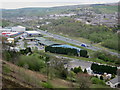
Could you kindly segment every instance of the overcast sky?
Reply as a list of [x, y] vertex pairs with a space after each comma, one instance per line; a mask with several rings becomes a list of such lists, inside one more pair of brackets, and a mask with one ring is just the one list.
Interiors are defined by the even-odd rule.
[[95, 3], [99, 4], [104, 3], [108, 3], [119, 2], [119, 0], [0, 0], [0, 8], [11, 9], [21, 8], [28, 7], [51, 7], [58, 6], [71, 5], [86, 4], [97, 4]]

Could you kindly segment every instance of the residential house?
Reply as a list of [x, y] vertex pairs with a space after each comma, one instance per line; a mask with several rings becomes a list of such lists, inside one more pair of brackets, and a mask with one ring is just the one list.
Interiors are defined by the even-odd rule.
[[108, 85], [110, 85], [111, 88], [120, 88], [120, 76], [118, 76], [116, 77], [111, 80], [105, 83]]

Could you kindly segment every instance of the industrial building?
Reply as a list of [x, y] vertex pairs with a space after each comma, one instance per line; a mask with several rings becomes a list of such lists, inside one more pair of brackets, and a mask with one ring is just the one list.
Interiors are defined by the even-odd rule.
[[51, 45], [51, 47], [60, 47], [67, 48], [76, 49], [78, 51], [82, 50], [81, 49], [70, 45]]
[[41, 45], [48, 46], [56, 44], [58, 44], [58, 43], [48, 40], [42, 37], [38, 37], [34, 39], [38, 42], [36, 43], [39, 43]]
[[25, 32], [29, 38], [29, 36], [42, 36], [42, 34], [40, 32], [36, 31], [25, 31]]
[[11, 32], [13, 30], [9, 28], [0, 28], [0, 33], [3, 32]]
[[12, 32], [25, 32], [26, 31], [26, 27], [20, 26], [15, 26], [11, 28], [12, 30]]
[[26, 33], [24, 33], [26, 30], [26, 28], [22, 26], [13, 26], [15, 27], [7, 28], [9, 27], [5, 28], [0, 28], [0, 33], [1, 31], [2, 36], [9, 38], [12, 38], [10, 37], [15, 38], [21, 37], [26, 35], [23, 35]]
[[25, 32], [2, 32], [2, 36], [15, 38], [16, 37], [17, 37], [23, 34]]
[[0, 30], [1, 34], [3, 32], [25, 32], [26, 30], [26, 28], [22, 26], [13, 26], [15, 27], [10, 27], [2, 28], [1, 26]]
[[2, 36], [9, 37], [12, 35], [19, 33], [17, 32], [2, 32]]

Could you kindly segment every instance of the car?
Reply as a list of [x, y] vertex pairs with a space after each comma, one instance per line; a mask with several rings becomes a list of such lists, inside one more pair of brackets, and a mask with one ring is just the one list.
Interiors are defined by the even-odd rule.
[[83, 43], [80, 45], [83, 47], [87, 47], [87, 45]]

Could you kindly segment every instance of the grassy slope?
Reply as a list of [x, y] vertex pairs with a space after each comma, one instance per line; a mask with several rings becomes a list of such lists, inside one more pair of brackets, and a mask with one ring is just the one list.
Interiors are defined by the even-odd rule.
[[103, 5], [99, 5], [101, 6], [93, 6], [93, 9], [98, 9], [100, 12], [105, 13], [109, 13], [107, 14], [111, 13], [118, 12], [118, 6], [116, 5], [117, 6], [112, 5], [114, 6], [109, 5], [111, 6]]
[[[9, 62], [3, 61], [4, 62], [3, 66], [7, 66], [8, 69], [5, 69], [4, 67], [4, 71], [2, 72], [4, 72], [3, 76], [4, 80], [3, 85], [4, 86], [7, 88], [11, 87], [12, 89], [13, 87], [16, 88], [16, 87], [23, 88], [21, 87], [28, 88], [34, 88], [32, 87], [44, 88], [43, 83], [47, 82], [47, 76], [42, 74], [38, 72], [33, 71], [19, 67]], [[53, 78], [55, 79], [49, 80], [49, 82], [52, 86], [52, 88], [74, 88], [71, 86], [76, 86], [76, 84], [62, 79], [57, 78]], [[100, 85], [93, 84], [92, 83], [91, 88], [108, 88], [108, 86]]]
[[[21, 67], [19, 67], [9, 62], [3, 61], [5, 64], [3, 65], [7, 65], [8, 69], [9, 67], [9, 72], [6, 72], [8, 78], [5, 79], [12, 78], [8, 80], [11, 80], [15, 82], [15, 81], [19, 82], [17, 84], [19, 85], [20, 84], [24, 86], [25, 88], [27, 84], [28, 85], [30, 85], [26, 87], [40, 87], [38, 88], [45, 87], [41, 85], [45, 82], [47, 82], [47, 76], [39, 73], [39, 72], [32, 71], [27, 69], [25, 69]], [[54, 88], [69, 88], [72, 83], [68, 81], [56, 78], [53, 79], [48, 81], [53, 85]], [[6, 78], [6, 75], [2, 75], [5, 76]], [[15, 73], [12, 73], [13, 72]]]

